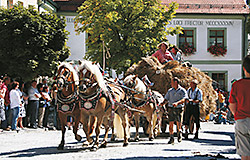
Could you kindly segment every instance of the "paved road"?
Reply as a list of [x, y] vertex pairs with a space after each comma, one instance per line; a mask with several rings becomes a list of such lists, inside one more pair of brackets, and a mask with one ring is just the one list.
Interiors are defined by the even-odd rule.
[[[120, 159], [131, 160], [135, 159], [160, 160], [164, 159], [177, 160], [196, 159], [194, 160], [229, 159], [240, 159], [240, 157], [235, 154], [234, 139], [234, 125], [213, 124], [212, 122], [201, 122], [200, 140], [184, 140], [179, 144], [176, 139], [174, 146], [167, 144], [169, 139], [168, 134], [162, 134], [153, 141], [149, 141], [142, 133], [142, 129], [140, 128], [141, 142], [130, 142], [129, 146], [125, 147], [122, 147], [122, 140], [118, 140], [115, 142], [108, 143], [107, 148], [102, 148], [93, 153], [87, 148], [83, 148], [81, 143], [85, 140], [85, 136], [81, 142], [75, 142], [72, 131], [66, 131], [66, 142], [65, 149], [61, 151], [56, 149], [61, 139], [61, 131], [46, 131], [42, 129], [29, 129], [23, 130], [18, 133], [13, 131], [5, 132], [0, 133], [0, 159], [8, 160], [12, 159], [33, 160], [60, 160], [83, 159]], [[84, 136], [83, 130], [79, 130], [80, 135]], [[131, 129], [131, 134], [134, 134], [134, 128]], [[189, 137], [192, 138], [193, 134]]]

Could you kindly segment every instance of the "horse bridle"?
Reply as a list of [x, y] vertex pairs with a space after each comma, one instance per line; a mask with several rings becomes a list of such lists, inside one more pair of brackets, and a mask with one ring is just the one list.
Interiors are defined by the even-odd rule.
[[[85, 84], [87, 88], [93, 87], [93, 86], [97, 84], [93, 83], [92, 83], [94, 79], [94, 74], [86, 69], [84, 69], [80, 70], [80, 73], [83, 74], [82, 79], [81, 77], [80, 82], [87, 82]], [[90, 75], [87, 79], [86, 75], [88, 73], [90, 73]], [[81, 88], [83, 86], [80, 86], [80, 90]]]
[[[60, 73], [58, 73], [57, 77], [56, 75], [57, 83], [56, 81], [59, 90], [62, 90], [63, 87], [66, 87], [75, 82], [73, 81], [68, 81], [69, 77], [70, 79], [71, 73], [67, 68], [63, 68], [65, 69], [61, 69]], [[63, 83], [61, 83], [60, 79], [62, 79]]]

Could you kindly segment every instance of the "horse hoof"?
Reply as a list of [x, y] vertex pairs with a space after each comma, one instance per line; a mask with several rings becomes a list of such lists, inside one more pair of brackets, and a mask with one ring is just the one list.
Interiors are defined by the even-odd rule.
[[135, 139], [135, 142], [139, 142], [139, 138], [137, 136]]
[[150, 136], [149, 141], [153, 141], [154, 139], [155, 138], [151, 137]]
[[75, 138], [78, 142], [81, 141], [82, 137], [79, 135], [78, 134]]
[[102, 142], [100, 148], [106, 148], [107, 146], [107, 142], [105, 141], [106, 142]]
[[90, 151], [97, 151], [98, 148], [96, 146], [92, 146], [94, 147], [91, 147]]
[[126, 143], [123, 144], [123, 147], [129, 146], [128, 145], [127, 141]]
[[60, 145], [56, 148], [59, 150], [63, 150], [64, 149], [64, 145]]
[[84, 141], [82, 145], [84, 147], [88, 147], [90, 145], [88, 141]]

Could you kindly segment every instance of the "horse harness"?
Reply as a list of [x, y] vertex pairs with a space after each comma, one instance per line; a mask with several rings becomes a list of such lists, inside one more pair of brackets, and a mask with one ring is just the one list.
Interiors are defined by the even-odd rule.
[[57, 96], [57, 109], [58, 111], [66, 114], [67, 113], [72, 113], [74, 111], [76, 104], [76, 102], [78, 99], [77, 93], [75, 92], [69, 96], [65, 97], [62, 95], [62, 91], [60, 90], [59, 89]]

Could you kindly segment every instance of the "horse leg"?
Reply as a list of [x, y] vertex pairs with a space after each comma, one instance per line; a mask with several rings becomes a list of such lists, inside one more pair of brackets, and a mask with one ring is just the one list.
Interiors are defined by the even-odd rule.
[[[100, 148], [106, 148], [107, 144], [108, 135], [109, 127], [109, 121], [107, 117], [105, 117], [103, 121], [103, 124], [105, 129], [105, 133], [104, 138], [101, 144]], [[113, 131], [112, 129], [112, 133], [113, 135]]]
[[79, 123], [80, 119], [80, 115], [76, 115], [78, 116], [75, 116], [75, 125], [73, 127], [73, 132], [75, 136], [75, 138], [77, 141], [81, 141], [82, 137], [81, 136], [77, 134]]
[[137, 141], [138, 143], [139, 139], [139, 127], [140, 115], [137, 113], [135, 113], [134, 117], [135, 121], [136, 131], [135, 137], [135, 141]]
[[96, 151], [98, 149], [99, 143], [100, 128], [100, 127], [102, 123], [103, 117], [103, 115], [99, 115], [98, 117], [97, 115], [97, 124], [95, 130], [96, 135], [96, 139], [93, 146], [91, 147], [91, 151]]
[[111, 137], [111, 141], [115, 141], [115, 137], [114, 126], [114, 122], [112, 122], [111, 127], [112, 133]]
[[87, 141], [86, 140], [83, 144], [83, 147], [86, 147], [93, 143], [93, 138], [90, 137], [89, 132], [88, 120], [89, 116], [85, 115], [82, 115], [82, 121], [83, 119], [82, 125], [83, 123], [83, 129], [85, 133]]
[[150, 116], [147, 116], [147, 119], [149, 123], [148, 126], [149, 130], [150, 128], [149, 137], [149, 141], [152, 141], [154, 139], [153, 132], [153, 113], [151, 112]]
[[90, 116], [89, 121], [89, 135], [91, 136], [94, 130], [95, 126], [96, 117], [94, 116]]
[[59, 112], [59, 117], [61, 122], [61, 126], [62, 136], [61, 142], [57, 148], [59, 150], [63, 150], [64, 148], [65, 141], [65, 137], [66, 127], [65, 128], [66, 124], [66, 122], [65, 124], [66, 120], [65, 117], [67, 116], [63, 117]]
[[124, 132], [124, 140], [123, 144], [124, 148], [126, 146], [128, 146], [128, 131], [129, 133], [127, 126], [128, 128], [128, 122], [127, 115], [125, 111], [121, 111], [123, 112], [119, 114], [122, 121], [122, 124]]

